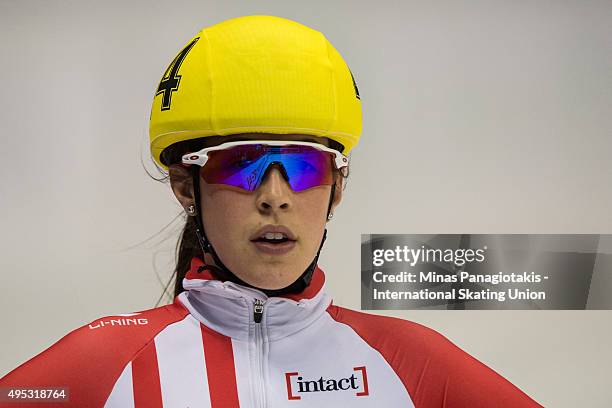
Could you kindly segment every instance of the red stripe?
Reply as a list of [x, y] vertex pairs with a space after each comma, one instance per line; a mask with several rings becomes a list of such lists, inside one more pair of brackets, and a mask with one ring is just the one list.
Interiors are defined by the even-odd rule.
[[136, 359], [132, 363], [132, 373], [134, 397], [135, 408], [145, 407], [148, 408], [162, 408], [162, 400], [157, 357], [155, 344], [152, 340], [140, 353]]
[[212, 330], [200, 323], [202, 337], [211, 403], [211, 408], [238, 408], [239, 406], [233, 351], [231, 338], [223, 335]]

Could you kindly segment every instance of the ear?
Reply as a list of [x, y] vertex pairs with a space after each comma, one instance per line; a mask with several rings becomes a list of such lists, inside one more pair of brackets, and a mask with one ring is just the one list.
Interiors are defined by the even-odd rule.
[[171, 187], [177, 199], [183, 208], [187, 208], [195, 202], [193, 190], [193, 182], [192, 175], [189, 168], [181, 164], [171, 164], [168, 169]]

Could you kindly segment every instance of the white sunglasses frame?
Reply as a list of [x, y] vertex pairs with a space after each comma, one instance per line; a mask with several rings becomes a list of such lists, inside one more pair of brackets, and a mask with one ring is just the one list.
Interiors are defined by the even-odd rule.
[[292, 145], [305, 146], [310, 146], [322, 151], [328, 152], [334, 154], [335, 159], [334, 160], [336, 167], [342, 174], [346, 176], [346, 168], [348, 167], [349, 161], [348, 157], [337, 151], [321, 144], [311, 142], [295, 141], [273, 140], [249, 140], [245, 141], [239, 141], [227, 142], [214, 146], [204, 148], [200, 151], [188, 153], [182, 156], [182, 163], [188, 165], [194, 164], [203, 167], [206, 163], [208, 159], [208, 153], [212, 151], [224, 150], [236, 146], [244, 145], [263, 144], [273, 146], [288, 146]]

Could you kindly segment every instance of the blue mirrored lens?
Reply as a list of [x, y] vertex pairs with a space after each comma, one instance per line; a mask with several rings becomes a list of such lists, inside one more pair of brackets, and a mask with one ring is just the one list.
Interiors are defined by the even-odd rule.
[[332, 167], [332, 154], [307, 146], [270, 146], [261, 144], [236, 146], [229, 149], [210, 152], [209, 158], [202, 171], [202, 176], [207, 183], [216, 184], [224, 184], [252, 191], [259, 187], [268, 169], [271, 164], [280, 164], [291, 187], [295, 192], [322, 185], [329, 185], [333, 184]]

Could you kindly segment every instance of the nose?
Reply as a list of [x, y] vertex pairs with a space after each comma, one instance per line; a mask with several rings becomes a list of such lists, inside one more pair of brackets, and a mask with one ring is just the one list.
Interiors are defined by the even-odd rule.
[[273, 164], [268, 169], [260, 185], [257, 190], [257, 207], [262, 212], [266, 212], [289, 209], [292, 205], [291, 198], [291, 188], [288, 182], [283, 175], [277, 164]]

